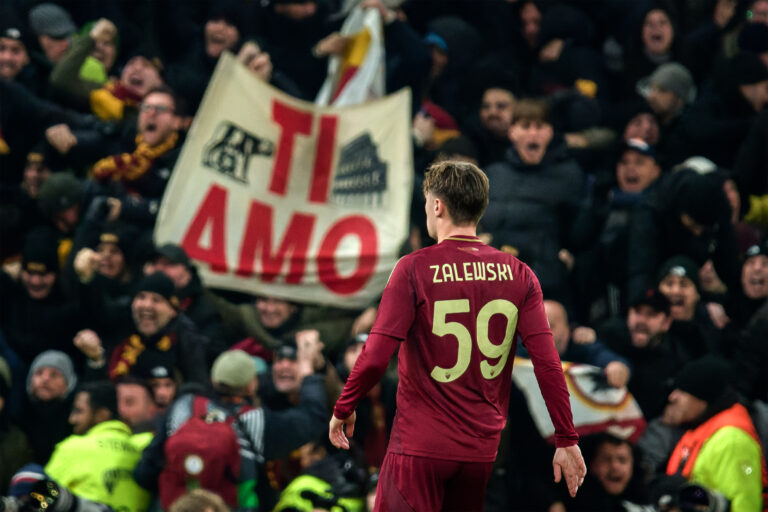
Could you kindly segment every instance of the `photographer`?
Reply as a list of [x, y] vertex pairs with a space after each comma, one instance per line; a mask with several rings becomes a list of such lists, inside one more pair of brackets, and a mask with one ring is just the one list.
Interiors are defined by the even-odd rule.
[[[762, 489], [767, 485], [766, 468], [758, 434], [747, 410], [739, 401], [739, 397], [729, 384], [731, 378], [729, 364], [711, 356], [687, 363], [676, 377], [674, 390], [670, 394], [661, 420], [664, 425], [682, 427], [687, 429], [673, 450], [666, 466], [666, 476], [657, 481], [656, 494], [663, 487], [661, 504], [677, 506], [682, 510], [727, 510], [714, 507], [720, 493], [730, 501], [730, 511], [735, 512], [762, 510]], [[710, 508], [690, 508], [694, 502]], [[680, 486], [681, 481], [695, 483], [696, 487], [686, 485]]]

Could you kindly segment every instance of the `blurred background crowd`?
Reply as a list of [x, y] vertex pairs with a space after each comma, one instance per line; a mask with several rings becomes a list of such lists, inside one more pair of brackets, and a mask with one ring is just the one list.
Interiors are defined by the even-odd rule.
[[[181, 246], [153, 244], [152, 232], [166, 185], [220, 55], [229, 50], [260, 79], [297, 98], [313, 101], [326, 75], [329, 57], [344, 54], [350, 40], [337, 31], [354, 6], [378, 10], [384, 27], [387, 93], [409, 86], [413, 94], [414, 194], [411, 205], [411, 231], [402, 253], [428, 246], [420, 184], [427, 164], [440, 159], [461, 159], [478, 163], [490, 178], [492, 199], [479, 227], [484, 241], [521, 257], [539, 276], [556, 345], [562, 359], [601, 367], [603, 385], [630, 389], [648, 425], [638, 444], [611, 430], [583, 438], [589, 476], [575, 501], [551, 483], [551, 448], [534, 427], [521, 394], [514, 392], [505, 439], [518, 439], [509, 450], [503, 441], [487, 497], [486, 510], [673, 510], [728, 500], [732, 510], [762, 510], [762, 490], [768, 485], [762, 437], [768, 427], [768, 129], [768, 0], [56, 0], [1, 0], [0, 5], [0, 379], [0, 495], [29, 496], [28, 482], [51, 479], [83, 500], [125, 511], [172, 510], [171, 501], [196, 485], [173, 484], [174, 439], [189, 439], [185, 425], [202, 412], [235, 416], [233, 473], [240, 496], [196, 491], [179, 499], [175, 510], [367, 510], [396, 408], [394, 371], [361, 404], [352, 452], [338, 454], [327, 442], [327, 419], [375, 318], [376, 304], [356, 311], [208, 288]], [[183, 460], [188, 475], [207, 472], [208, 458], [198, 464]]]

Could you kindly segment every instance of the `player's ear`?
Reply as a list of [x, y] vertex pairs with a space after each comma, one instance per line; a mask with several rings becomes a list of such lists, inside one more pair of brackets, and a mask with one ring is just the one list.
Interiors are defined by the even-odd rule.
[[445, 211], [445, 205], [440, 198], [434, 198], [433, 208], [436, 216], [441, 216]]

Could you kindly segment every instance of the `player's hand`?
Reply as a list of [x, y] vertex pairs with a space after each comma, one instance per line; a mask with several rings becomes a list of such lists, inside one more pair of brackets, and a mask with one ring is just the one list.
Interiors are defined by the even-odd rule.
[[[348, 450], [350, 449], [348, 437], [352, 437], [354, 433], [354, 426], [356, 418], [356, 413], [353, 412], [349, 417], [344, 420], [339, 419], [334, 416], [332, 416], [329, 426], [329, 438], [331, 442], [336, 448]], [[346, 435], [344, 428], [346, 425]]]
[[571, 445], [573, 446], [557, 448], [553, 459], [554, 479], [556, 483], [560, 482], [564, 474], [567, 487], [571, 497], [575, 497], [580, 486], [582, 485], [587, 472], [585, 463], [578, 445]]

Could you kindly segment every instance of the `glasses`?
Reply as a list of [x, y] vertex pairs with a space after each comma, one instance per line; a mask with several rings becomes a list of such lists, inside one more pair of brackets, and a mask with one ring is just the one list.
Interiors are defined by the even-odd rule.
[[154, 111], [160, 114], [173, 111], [172, 107], [164, 105], [141, 104], [140, 109], [141, 112], [147, 112]]

